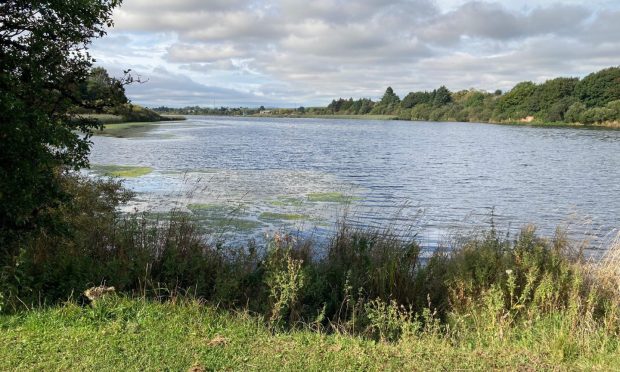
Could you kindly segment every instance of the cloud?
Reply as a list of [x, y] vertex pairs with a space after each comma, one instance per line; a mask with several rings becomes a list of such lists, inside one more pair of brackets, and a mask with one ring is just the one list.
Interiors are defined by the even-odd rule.
[[[561, 2], [524, 0], [519, 2], [454, 0], [367, 0], [363, 1], [323, 0], [306, 1], [296, 0], [126, 0], [115, 14], [115, 27], [108, 38], [95, 43], [93, 53], [104, 65], [138, 69], [151, 77], [150, 82], [130, 91], [135, 102], [159, 102], [171, 104], [208, 104], [209, 93], [232, 105], [275, 104], [287, 106], [325, 104], [334, 96], [377, 97], [391, 84], [401, 96], [414, 89], [430, 89], [443, 84], [454, 90], [472, 87], [506, 89], [520, 80], [541, 80], [558, 75], [581, 76], [591, 71], [616, 64], [620, 57], [619, 24], [620, 6], [609, 0], [592, 0], [587, 3], [575, 0]], [[163, 72], [175, 77], [167, 80]]]
[[507, 40], [530, 37], [547, 34], [561, 35], [566, 33], [570, 34], [579, 32], [583, 23], [589, 18], [592, 12], [587, 8], [582, 6], [555, 4], [548, 7], [538, 8], [526, 13], [512, 11], [500, 4], [475, 1], [463, 5], [457, 9], [429, 20], [421, 32], [422, 38], [432, 43], [443, 44], [451, 44], [459, 42], [465, 37], [495, 40]]
[[284, 103], [277, 98], [266, 97], [259, 91], [245, 91], [202, 84], [182, 74], [178, 74], [160, 67], [145, 74], [141, 71], [135, 72], [148, 76], [148, 81], [143, 84], [132, 84], [127, 87], [127, 92], [134, 102], [138, 102], [151, 107], [163, 105], [172, 106], [199, 105], [208, 106], [212, 105], [219, 106], [237, 106], [239, 102], [252, 106], [258, 106], [263, 104], [274, 105]]
[[165, 57], [169, 62], [214, 62], [224, 60], [228, 60], [245, 56], [245, 52], [237, 49], [233, 44], [183, 44], [179, 43], [173, 45], [169, 48]]

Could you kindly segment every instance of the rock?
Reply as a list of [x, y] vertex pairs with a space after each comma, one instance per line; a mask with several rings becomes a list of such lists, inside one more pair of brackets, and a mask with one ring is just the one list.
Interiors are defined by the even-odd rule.
[[84, 291], [83, 294], [89, 301], [89, 302], [93, 302], [106, 295], [115, 293], [115, 289], [112, 285], [112, 287], [103, 286], [102, 284], [102, 286], [92, 287]]

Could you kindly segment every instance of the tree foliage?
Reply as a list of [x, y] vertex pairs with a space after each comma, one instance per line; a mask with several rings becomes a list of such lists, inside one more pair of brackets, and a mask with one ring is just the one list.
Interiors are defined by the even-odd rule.
[[388, 87], [385, 92], [382, 98], [372, 109], [371, 113], [376, 114], [397, 114], [398, 109], [400, 105], [400, 98], [396, 95], [391, 87]]
[[[88, 165], [89, 139], [99, 123], [75, 115], [75, 107], [97, 110], [118, 103], [119, 93], [108, 96], [100, 91], [105, 85], [94, 81], [102, 77], [110, 84], [109, 77], [98, 70], [88, 78], [93, 59], [86, 50], [92, 39], [104, 36], [106, 28], [112, 26], [112, 10], [120, 4], [120, 0], [46, 0], [38, 1], [8, 0], [0, 3], [0, 143], [0, 247], [6, 247], [6, 242], [20, 235], [19, 231], [54, 226], [45, 211], [67, 200], [67, 195], [62, 189], [59, 176], [65, 169], [76, 169]], [[118, 93], [121, 84], [112, 83], [112, 91]]]
[[[531, 121], [540, 123], [557, 122], [565, 122], [589, 124], [620, 121], [620, 113], [617, 107], [620, 100], [620, 67], [612, 67], [589, 75], [583, 79], [562, 77], [549, 80], [539, 84], [529, 81], [519, 83], [507, 92], [496, 90], [491, 93], [472, 89], [453, 92], [442, 86], [432, 91], [409, 92], [397, 106], [398, 98], [391, 88], [387, 89], [380, 101], [376, 102], [369, 101], [373, 114], [393, 115], [404, 120], [504, 122]], [[328, 107], [330, 114], [354, 114], [363, 113], [348, 109], [355, 102], [352, 98], [348, 100], [334, 100]], [[317, 109], [315, 113], [323, 113]]]
[[578, 83], [576, 87], [576, 97], [588, 107], [601, 107], [612, 101], [620, 100], [620, 67], [612, 67], [591, 74], [587, 76]]

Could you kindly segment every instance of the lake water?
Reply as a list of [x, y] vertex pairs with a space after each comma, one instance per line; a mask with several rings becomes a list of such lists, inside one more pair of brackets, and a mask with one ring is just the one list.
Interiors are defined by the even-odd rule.
[[492, 218], [501, 229], [513, 231], [528, 223], [536, 224], [545, 233], [551, 233], [559, 226], [566, 226], [573, 236], [593, 235], [592, 247], [602, 246], [620, 224], [620, 131], [490, 125], [486, 124], [313, 119], [231, 118], [194, 116], [183, 122], [155, 124], [151, 130], [136, 138], [95, 137], [91, 160], [94, 165], [124, 165], [153, 167], [152, 174], [126, 180], [126, 185], [138, 193], [132, 208], [164, 211], [174, 207], [185, 210], [226, 236], [256, 236], [279, 228], [300, 230], [320, 235], [329, 232], [337, 218], [346, 213], [351, 223], [378, 227], [388, 225], [413, 226], [423, 244], [433, 245], [452, 234], [487, 225]]

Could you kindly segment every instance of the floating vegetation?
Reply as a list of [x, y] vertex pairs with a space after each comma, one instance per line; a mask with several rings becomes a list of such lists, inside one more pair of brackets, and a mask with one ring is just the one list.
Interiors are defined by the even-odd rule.
[[193, 203], [186, 206], [193, 214], [213, 216], [238, 215], [243, 213], [245, 209], [245, 205], [241, 204], [235, 206], [233, 205], [216, 204], [206, 203]]
[[282, 196], [277, 198], [277, 200], [273, 200], [268, 203], [272, 205], [272, 206], [285, 207], [290, 206], [295, 207], [299, 207], [303, 206], [304, 202], [304, 200], [300, 198], [286, 196]]
[[220, 204], [197, 203], [187, 204], [187, 208], [193, 212], [224, 212], [228, 210], [228, 207]]
[[237, 231], [251, 231], [260, 228], [264, 227], [265, 225], [259, 221], [249, 219], [237, 218], [213, 218], [204, 222], [207, 228], [221, 229], [225, 230], [229, 229], [233, 229]]
[[299, 220], [303, 220], [308, 219], [308, 216], [300, 214], [284, 213], [267, 212], [263, 212], [257, 217], [261, 220], [272, 221], [282, 220], [286, 221]]
[[340, 203], [346, 203], [357, 199], [339, 192], [321, 192], [319, 193], [310, 193], [307, 197], [308, 201], [313, 202], [319, 202]]
[[93, 165], [92, 170], [98, 173], [107, 176], [127, 178], [131, 178], [140, 177], [151, 173], [154, 170], [150, 167], [132, 166], [110, 165]]

